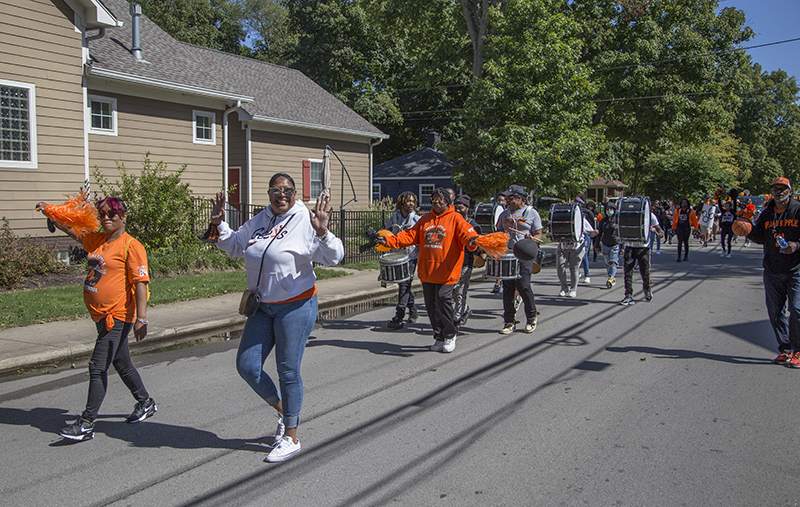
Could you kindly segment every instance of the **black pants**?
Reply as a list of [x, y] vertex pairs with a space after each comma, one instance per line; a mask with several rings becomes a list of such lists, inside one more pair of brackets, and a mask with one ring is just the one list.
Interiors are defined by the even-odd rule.
[[138, 402], [145, 402], [149, 397], [138, 372], [132, 363], [127, 338], [133, 324], [114, 319], [114, 327], [110, 331], [106, 331], [105, 318], [96, 323], [98, 336], [89, 365], [90, 382], [87, 405], [81, 416], [85, 419], [91, 421], [95, 420], [106, 393], [107, 385], [107, 371], [112, 364], [124, 383]]
[[409, 270], [411, 277], [406, 281], [398, 283], [398, 295], [396, 309], [396, 315], [402, 320], [405, 314], [406, 308], [410, 309], [415, 306], [415, 298], [411, 289], [413, 278], [417, 263], [417, 259], [409, 260]]
[[519, 261], [519, 276], [515, 279], [503, 280], [503, 314], [504, 324], [515, 322], [515, 312], [514, 307], [515, 291], [519, 292], [522, 298], [527, 323], [533, 322], [536, 316], [536, 307], [534, 299], [534, 294], [531, 288], [531, 278], [533, 261], [525, 262]]
[[454, 303], [454, 321], [458, 323], [466, 313], [468, 307], [467, 300], [467, 292], [469, 287], [473, 269], [465, 265], [462, 268], [459, 280], [454, 289], [453, 297]]
[[624, 256], [624, 275], [625, 295], [633, 295], [632, 281], [633, 269], [638, 261], [639, 269], [642, 279], [643, 288], [646, 290], [651, 288], [650, 275], [650, 255], [651, 253], [649, 248], [643, 248], [626, 246]]
[[441, 341], [452, 338], [457, 334], [458, 329], [454, 319], [453, 292], [455, 284], [438, 284], [427, 282], [422, 283], [425, 306], [433, 329], [433, 333], [435, 340]]
[[681, 259], [681, 254], [682, 246], [686, 247], [685, 248], [684, 258], [688, 258], [689, 244], [689, 239], [691, 234], [689, 229], [683, 230], [678, 228], [676, 235], [678, 242], [677, 250], [678, 254], [678, 259]]
[[[730, 254], [731, 252], [731, 243], [734, 236], [732, 229], [725, 228], [721, 228], [721, 244], [723, 252]], [[727, 239], [727, 251], [726, 248], [726, 237]]]

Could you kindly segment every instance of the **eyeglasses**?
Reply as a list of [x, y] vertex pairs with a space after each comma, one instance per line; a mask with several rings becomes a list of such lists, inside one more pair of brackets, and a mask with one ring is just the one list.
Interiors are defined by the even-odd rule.
[[771, 191], [773, 192], [782, 193], [790, 189], [789, 188], [789, 187], [782, 185], [776, 185], [771, 187]]
[[110, 219], [116, 218], [115, 217], [119, 214], [114, 210], [112, 209], [107, 212], [103, 211], [99, 211], [98, 214], [101, 219], [107, 218], [106, 217], [106, 216]]
[[280, 197], [282, 193], [287, 198], [292, 196], [295, 192], [295, 188], [291, 187], [284, 188], [271, 188], [268, 190], [268, 194], [274, 197]]
[[437, 198], [431, 198], [430, 201], [432, 204], [436, 204], [445, 202], [444, 199], [436, 197]]

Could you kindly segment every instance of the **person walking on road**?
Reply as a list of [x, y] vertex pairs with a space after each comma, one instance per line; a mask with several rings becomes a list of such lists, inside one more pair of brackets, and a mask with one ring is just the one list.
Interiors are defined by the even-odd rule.
[[[137, 343], [146, 337], [148, 323], [146, 316], [149, 278], [147, 256], [144, 246], [126, 232], [127, 208], [121, 198], [107, 197], [96, 203], [103, 232], [90, 233], [78, 238], [73, 229], [55, 222], [55, 226], [80, 243], [88, 254], [88, 272], [84, 285], [84, 302], [96, 326], [98, 335], [89, 364], [89, 388], [87, 404], [81, 415], [72, 423], [62, 428], [59, 433], [62, 437], [72, 440], [81, 441], [93, 438], [96, 418], [107, 391], [107, 371], [112, 364], [123, 382], [136, 400], [134, 411], [126, 418], [126, 423], [138, 423], [154, 415], [157, 409], [131, 359], [128, 341], [128, 336], [132, 328]], [[36, 204], [37, 209], [45, 210], [46, 202]]]
[[478, 236], [474, 229], [451, 205], [450, 195], [446, 188], [436, 187], [430, 196], [432, 210], [426, 214], [411, 228], [389, 237], [380, 236], [377, 240], [379, 244], [397, 249], [419, 244], [418, 275], [423, 287], [425, 306], [433, 329], [434, 343], [431, 347], [432, 351], [451, 353], [455, 348], [458, 326], [454, 319], [453, 290], [460, 277], [465, 247], [475, 251], [474, 239]]
[[[507, 200], [507, 208], [501, 215], [498, 222], [500, 230], [509, 233], [508, 249], [513, 249], [517, 242], [523, 239], [531, 239], [537, 243], [541, 243], [543, 225], [540, 216], [535, 208], [526, 204], [524, 200], [526, 193], [524, 188], [518, 185], [511, 185], [503, 194]], [[537, 323], [537, 312], [531, 282], [534, 260], [526, 261], [519, 260], [519, 269], [516, 279], [503, 279], [503, 317], [504, 323], [500, 334], [511, 334], [515, 329], [517, 307], [516, 303], [517, 293], [521, 297], [526, 318], [525, 332], [530, 333], [535, 330]]]
[[[317, 317], [318, 309], [313, 262], [329, 266], [337, 265], [344, 257], [344, 245], [327, 227], [330, 217], [329, 198], [321, 194], [314, 210], [307, 209], [303, 203], [296, 200], [296, 187], [293, 178], [285, 173], [277, 173], [270, 178], [268, 193], [270, 205], [234, 232], [224, 220], [225, 195], [219, 192], [214, 200], [208, 236], [230, 257], [244, 257], [248, 288], [259, 297], [258, 309], [246, 320], [236, 358], [237, 371], [256, 393], [278, 412], [278, 422], [272, 450], [266, 458], [266, 462], [283, 462], [302, 450], [297, 434], [304, 390], [300, 370], [304, 349]], [[263, 369], [264, 362], [274, 347], [280, 390]]]
[[724, 258], [731, 258], [731, 245], [732, 241], [735, 236], [733, 232], [733, 223], [736, 217], [736, 201], [735, 198], [728, 202], [720, 205], [721, 209], [721, 212], [719, 220], [720, 224], [720, 233], [722, 252], [720, 256]]
[[683, 198], [680, 202], [680, 206], [674, 210], [673, 217], [672, 227], [678, 242], [677, 247], [677, 254], [678, 252], [677, 262], [681, 262], [681, 256], [682, 246], [686, 249], [683, 255], [683, 261], [688, 261], [689, 243], [692, 228], [697, 229], [698, 225], [698, 221], [691, 207], [687, 198]]
[[598, 227], [599, 248], [605, 258], [607, 274], [606, 288], [610, 289], [617, 283], [615, 278], [619, 262], [620, 244], [615, 216], [616, 212], [616, 207], [614, 203], [608, 202], [606, 206], [605, 214]]
[[[584, 283], [589, 284], [591, 283], [590, 274], [590, 256], [593, 252], [593, 237], [588, 234], [588, 231], [584, 231], [584, 243], [586, 246], [586, 251], [581, 262], [581, 267], [583, 271]], [[596, 204], [592, 201], [586, 201], [586, 197], [583, 193], [578, 196], [579, 203], [581, 201], [586, 204], [581, 204], [583, 213], [586, 219], [591, 225], [592, 230], [597, 230], [597, 217], [595, 213]]]
[[[415, 299], [411, 287], [417, 263], [418, 253], [418, 247], [415, 245], [407, 248], [407, 253], [409, 257], [409, 272], [412, 276], [408, 280], [398, 283], [398, 292], [396, 310], [396, 315], [386, 323], [389, 329], [402, 329], [406, 311], [408, 311], [408, 323], [417, 322], [418, 314], [415, 304]], [[417, 197], [413, 192], [405, 191], [400, 194], [397, 200], [395, 212], [385, 224], [385, 228], [395, 234], [403, 230], [410, 229], [421, 217], [416, 213]]]
[[[644, 297], [647, 302], [651, 301], [653, 297], [650, 276], [651, 252], [650, 246], [651, 236], [649, 233], [646, 242], [642, 245], [625, 244], [623, 265], [624, 269], [625, 296], [620, 305], [627, 306], [635, 304], [633, 297], [632, 277], [634, 268], [638, 262], [643, 287]], [[663, 238], [664, 232], [658, 224], [658, 219], [652, 211], [650, 213], [650, 224], [658, 236]]]
[[[478, 251], [474, 252], [465, 247], [464, 254], [464, 260], [462, 265], [460, 278], [454, 289], [454, 319], [457, 325], [461, 326], [465, 324], [471, 314], [471, 310], [468, 304], [468, 291], [474, 266], [474, 260]], [[467, 194], [462, 194], [454, 200], [454, 209], [458, 213], [473, 227], [478, 235], [482, 235], [482, 229], [480, 225], [467, 215], [471, 207], [471, 197]]]
[[800, 368], [800, 248], [800, 202], [792, 198], [792, 188], [788, 178], [780, 177], [772, 181], [771, 190], [772, 198], [761, 213], [747, 238], [755, 243], [763, 245], [763, 278], [768, 316], [778, 343], [779, 354], [772, 362], [794, 368]]
[[556, 267], [561, 289], [559, 293], [559, 297], [568, 297], [573, 298], [577, 297], [577, 289], [579, 276], [582, 262], [592, 243], [587, 244], [586, 237], [592, 238], [596, 236], [597, 232], [592, 225], [583, 212], [583, 207], [584, 201], [581, 194], [576, 198], [576, 202], [581, 208], [581, 215], [582, 221], [581, 232], [576, 242], [570, 241], [563, 241], [559, 242], [556, 252]]
[[715, 216], [717, 212], [717, 205], [711, 200], [711, 196], [706, 195], [703, 200], [702, 207], [698, 208], [700, 214], [697, 218], [701, 234], [701, 240], [703, 243], [702, 247], [706, 247], [708, 243], [712, 238], [714, 222]]

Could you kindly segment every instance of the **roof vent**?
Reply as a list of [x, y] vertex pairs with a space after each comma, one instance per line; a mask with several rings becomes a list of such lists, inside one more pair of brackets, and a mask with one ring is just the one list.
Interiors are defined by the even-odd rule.
[[132, 37], [131, 52], [138, 60], [142, 60], [142, 51], [140, 45], [140, 17], [142, 13], [141, 5], [135, 3], [130, 5], [130, 13], [132, 17]]

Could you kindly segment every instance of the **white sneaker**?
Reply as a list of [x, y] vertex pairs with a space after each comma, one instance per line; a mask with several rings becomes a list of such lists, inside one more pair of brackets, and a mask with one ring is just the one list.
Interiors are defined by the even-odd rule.
[[535, 319], [531, 322], [526, 324], [524, 332], [527, 333], [532, 333], [535, 329], [537, 325], [537, 318], [533, 318]]
[[296, 454], [302, 449], [299, 440], [296, 444], [290, 436], [283, 436], [277, 443], [269, 454], [266, 459], [267, 462], [274, 463], [282, 462], [290, 458]]
[[454, 338], [446, 339], [444, 341], [443, 348], [443, 352], [446, 353], [451, 353], [455, 348], [456, 341], [456, 337], [452, 337]]
[[726, 254], [725, 252], [722, 252], [720, 255], [721, 258], [725, 258]]
[[570, 290], [567, 295], [571, 298], [576, 298], [577, 296], [577, 291], [575, 290]]
[[432, 346], [430, 348], [431, 351], [438, 352], [442, 352], [443, 350], [444, 345], [444, 341], [438, 340], [436, 340]]
[[500, 334], [509, 334], [515, 331], [516, 323], [505, 323], [503, 328], [501, 329]]
[[560, 296], [558, 297], [566, 297], [567, 295], [567, 291], [563, 290], [561, 290], [558, 295]]
[[660, 255], [661, 253], [661, 251], [660, 250], [656, 250], [656, 255]]
[[726, 258], [731, 258], [731, 253], [727, 253], [729, 254], [726, 254]]
[[273, 440], [273, 444], [278, 442], [284, 437], [285, 431], [285, 426], [283, 421], [283, 417], [279, 414], [277, 422], [277, 426]]
[[584, 283], [588, 284], [592, 282], [591, 281], [590, 277], [586, 276], [584, 279]]

